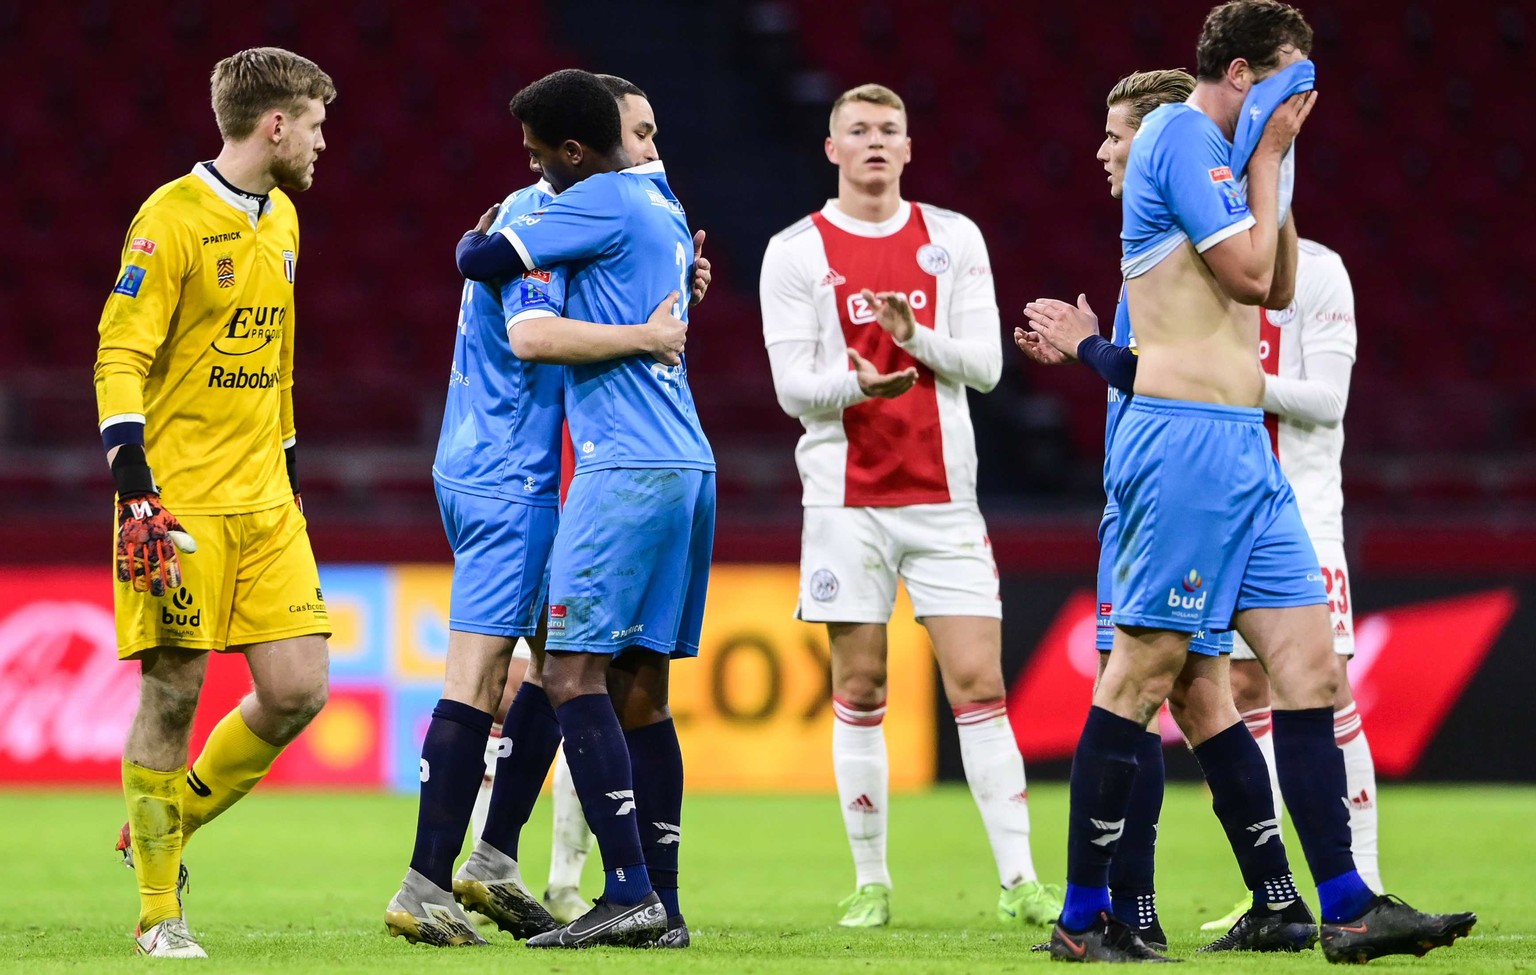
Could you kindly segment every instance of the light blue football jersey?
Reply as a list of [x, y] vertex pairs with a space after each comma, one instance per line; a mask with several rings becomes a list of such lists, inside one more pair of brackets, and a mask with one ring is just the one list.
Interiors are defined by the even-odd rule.
[[[448, 394], [433, 473], [439, 484], [464, 492], [543, 506], [555, 506], [559, 503], [564, 366], [525, 362], [513, 354], [506, 331], [511, 323], [535, 315], [561, 315], [564, 302], [565, 272], [555, 268], [488, 283], [464, 282]], [[547, 205], [554, 195], [549, 185], [542, 181], [509, 195], [500, 208], [494, 227], [505, 226]]]
[[[680, 294], [674, 314], [687, 320], [693, 257], [692, 241], [684, 210], [669, 187], [660, 161], [618, 172], [593, 175], [567, 189], [543, 208], [513, 219], [501, 231], [528, 267], [566, 270], [564, 316], [602, 324], [631, 325], [646, 321], [658, 303], [672, 290]], [[576, 455], [576, 473], [613, 468], [676, 468], [714, 471], [714, 456], [699, 421], [687, 379], [687, 362], [669, 368], [646, 355], [566, 368], [565, 410]]]
[[[1112, 384], [1107, 384], [1107, 400], [1105, 442], [1105, 453], [1107, 459], [1115, 431], [1118, 424], [1132, 398], [1132, 393], [1121, 390]], [[1122, 285], [1113, 323], [1110, 341], [1115, 346], [1135, 349], [1135, 341], [1130, 320], [1126, 290]]]
[[1146, 116], [1130, 149], [1122, 195], [1122, 276], [1129, 279], [1146, 272], [1189, 240], [1200, 253], [1254, 224], [1243, 187], [1235, 180], [1229, 163], [1232, 149], [1217, 124], [1202, 112], [1186, 103], [1161, 105]]

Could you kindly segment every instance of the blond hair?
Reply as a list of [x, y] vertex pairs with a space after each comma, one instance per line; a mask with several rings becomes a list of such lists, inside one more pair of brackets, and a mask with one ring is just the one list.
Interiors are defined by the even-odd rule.
[[1106, 99], [1106, 108], [1112, 108], [1118, 104], [1127, 104], [1129, 111], [1127, 122], [1132, 129], [1139, 128], [1144, 117], [1154, 109], [1164, 104], [1187, 101], [1196, 84], [1194, 77], [1180, 69], [1166, 69], [1133, 73], [1121, 79], [1111, 90]]
[[835, 130], [836, 117], [842, 106], [849, 102], [860, 102], [890, 107], [905, 114], [905, 106], [903, 100], [891, 88], [875, 83], [867, 83], [845, 91], [833, 103], [829, 119], [829, 130]]
[[281, 48], [262, 47], [243, 50], [218, 62], [211, 75], [212, 104], [219, 131], [226, 141], [237, 141], [251, 134], [263, 114], [273, 109], [299, 114], [309, 99], [318, 99], [328, 105], [337, 95], [333, 80], [312, 61]]

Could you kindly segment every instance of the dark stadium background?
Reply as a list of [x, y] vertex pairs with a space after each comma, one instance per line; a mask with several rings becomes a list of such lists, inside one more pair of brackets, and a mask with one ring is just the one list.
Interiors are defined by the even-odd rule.
[[[531, 179], [506, 102], [521, 85], [562, 66], [623, 74], [651, 94], [671, 183], [708, 239], [716, 281], [689, 334], [690, 379], [720, 462], [722, 562], [794, 562], [799, 544], [798, 483], [791, 454], [798, 428], [775, 404], [756, 305], [757, 266], [767, 238], [835, 193], [835, 173], [821, 155], [828, 103], [846, 86], [880, 80], [906, 97], [915, 149], [905, 195], [967, 213], [979, 223], [989, 244], [1006, 329], [1030, 298], [1085, 293], [1106, 318], [1115, 296], [1118, 216], [1093, 155], [1101, 137], [1104, 92], [1129, 70], [1190, 65], [1205, 3], [1036, 4], [1015, 2], [602, 0], [561, 3], [88, 3], [0, 3], [0, 77], [7, 81], [0, 158], [7, 185], [0, 204], [0, 493], [6, 515], [0, 563], [99, 564], [106, 573], [111, 484], [96, 435], [91, 373], [98, 321], [130, 217], [148, 193], [219, 150], [205, 79], [217, 58], [257, 43], [287, 46], [321, 63], [338, 84], [314, 189], [297, 199], [304, 233], [298, 280], [298, 423], [306, 505], [321, 562], [447, 562], [430, 483], [459, 290], [452, 245], [488, 205]], [[1527, 3], [1435, 0], [1401, 5], [1301, 3], [1315, 30], [1321, 100], [1299, 143], [1298, 224], [1303, 234], [1340, 251], [1353, 277], [1361, 339], [1346, 426], [1346, 526], [1359, 612], [1504, 587], [1520, 604], [1463, 692], [1417, 771], [1437, 777], [1536, 778], [1532, 754], [1475, 747], [1494, 727], [1515, 726], [1536, 671], [1528, 649], [1536, 564], [1536, 334], [1532, 329], [1536, 150], [1529, 76], [1536, 17]], [[1005, 579], [1009, 673], [1025, 665], [1064, 595], [1091, 578], [1102, 453], [1103, 385], [1084, 368], [1034, 368], [1009, 348], [999, 389], [971, 399], [981, 459], [982, 502]], [[1423, 647], [1425, 680], [1433, 680], [1437, 647]], [[958, 769], [951, 749], [941, 741], [940, 772]]]

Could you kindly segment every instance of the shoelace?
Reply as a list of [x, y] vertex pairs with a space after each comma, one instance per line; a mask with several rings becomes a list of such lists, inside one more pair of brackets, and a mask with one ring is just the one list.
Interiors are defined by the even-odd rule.
[[160, 936], [169, 948], [178, 949], [197, 945], [192, 937], [184, 919], [178, 918], [165, 922]]

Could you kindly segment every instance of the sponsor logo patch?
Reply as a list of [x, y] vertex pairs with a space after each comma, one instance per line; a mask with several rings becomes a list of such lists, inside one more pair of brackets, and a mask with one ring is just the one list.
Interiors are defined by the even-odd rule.
[[521, 284], [521, 304], [528, 308], [553, 305], [552, 300], [548, 293], [542, 289], [536, 281], [524, 279]]
[[566, 627], [567, 615], [567, 607], [562, 604], [550, 604], [548, 612], [548, 629], [552, 631], [557, 630], [564, 630]]
[[217, 243], [222, 243], [241, 239], [241, 231], [204, 236], [201, 243], [205, 246]]
[[130, 252], [139, 252], [149, 255], [154, 255], [157, 246], [155, 241], [146, 238], [140, 237], [136, 237], [131, 240], [129, 248]]
[[539, 269], [533, 269], [525, 272], [522, 276], [524, 280], [535, 280], [547, 284], [551, 283], [552, 275], [550, 271]]
[[1247, 213], [1249, 209], [1245, 199], [1235, 184], [1228, 182], [1218, 184], [1222, 194], [1224, 206], [1229, 214], [1234, 216]]
[[1229, 181], [1233, 179], [1232, 169], [1228, 166], [1221, 166], [1208, 170], [1210, 180], [1214, 183]]
[[126, 265], [113, 290], [113, 294], [119, 294], [131, 297], [136, 297], [147, 274], [147, 269], [143, 267], [134, 265]]

